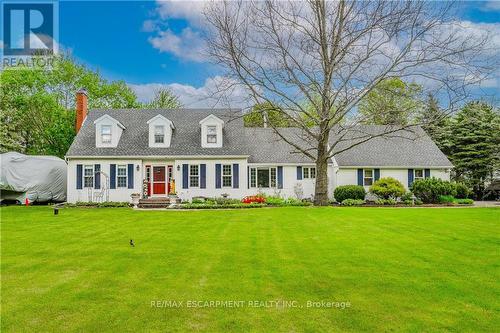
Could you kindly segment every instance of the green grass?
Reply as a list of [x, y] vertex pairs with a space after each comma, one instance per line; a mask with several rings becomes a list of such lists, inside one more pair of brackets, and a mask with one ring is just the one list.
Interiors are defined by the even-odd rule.
[[[2, 275], [1, 324], [2, 332], [71, 332], [214, 331], [264, 332], [371, 331], [418, 332], [422, 331], [493, 332], [499, 328], [500, 289], [499, 282], [500, 209], [484, 208], [403, 209], [393, 208], [287, 208], [223, 211], [134, 211], [130, 209], [63, 209], [56, 217], [48, 207], [9, 207], [1, 209], [1, 265]], [[188, 308], [185, 303], [190, 300], [212, 301], [295, 301], [295, 307], [254, 308], [247, 306], [240, 308]], [[349, 301], [349, 308], [307, 308], [307, 301]], [[184, 301], [182, 308], [154, 308], [150, 303], [156, 300]], [[129, 238], [135, 239], [136, 248], [129, 247]]]

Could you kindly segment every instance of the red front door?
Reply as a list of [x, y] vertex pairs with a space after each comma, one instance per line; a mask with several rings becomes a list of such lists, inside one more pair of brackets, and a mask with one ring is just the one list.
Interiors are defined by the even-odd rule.
[[153, 166], [153, 194], [166, 194], [166, 177], [165, 166]]

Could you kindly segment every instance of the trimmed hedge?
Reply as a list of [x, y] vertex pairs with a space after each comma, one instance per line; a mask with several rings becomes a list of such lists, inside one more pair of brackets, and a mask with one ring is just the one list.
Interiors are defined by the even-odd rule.
[[342, 202], [348, 199], [359, 200], [364, 200], [366, 195], [366, 194], [365, 190], [363, 186], [355, 185], [343, 185], [345, 186], [340, 186], [334, 189], [334, 197], [337, 202], [344, 203]]
[[397, 203], [397, 201], [393, 199], [389, 198], [387, 199], [379, 199], [374, 202], [378, 205], [396, 205]]
[[193, 204], [189, 203], [187, 204], [183, 204], [179, 207], [177, 208], [184, 209], [231, 209], [252, 208], [261, 208], [267, 206], [264, 204], [255, 203], [247, 204], [240, 203], [230, 204], [216, 204], [218, 205], [210, 204]]
[[342, 201], [341, 205], [346, 206], [357, 206], [365, 204], [365, 201], [360, 199], [346, 199]]
[[386, 199], [384, 200], [393, 199], [397, 199], [405, 194], [405, 188], [402, 183], [395, 179], [390, 177], [385, 177], [387, 178], [382, 178], [374, 182], [372, 186], [370, 187], [369, 191], [381, 199]]
[[423, 203], [439, 203], [440, 196], [456, 196], [456, 188], [455, 184], [448, 181], [444, 181], [440, 179], [432, 177], [433, 178], [421, 179], [417, 180], [411, 185], [411, 190], [417, 198], [423, 201]]
[[66, 203], [65, 202], [64, 207], [70, 207], [68, 208], [75, 207], [80, 207], [99, 208], [114, 208], [129, 207], [133, 206], [128, 202], [104, 202], [100, 203], [92, 202], [77, 202], [75, 203]]

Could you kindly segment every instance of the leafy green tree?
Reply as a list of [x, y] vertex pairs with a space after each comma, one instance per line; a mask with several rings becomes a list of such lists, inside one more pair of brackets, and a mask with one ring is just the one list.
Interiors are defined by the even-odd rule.
[[182, 104], [179, 99], [169, 88], [163, 88], [156, 91], [153, 99], [150, 103], [146, 103], [143, 107], [150, 109], [168, 109], [181, 108]]
[[482, 198], [484, 190], [485, 182], [493, 178], [494, 174], [499, 171], [500, 145], [500, 116], [499, 111], [486, 103], [478, 101], [474, 101], [465, 105], [449, 123], [449, 137], [446, 142], [446, 150], [450, 159], [454, 165], [454, 179], [466, 182], [473, 190], [476, 198]]
[[414, 83], [407, 83], [399, 78], [389, 78], [378, 83], [376, 87], [362, 99], [359, 105], [359, 111], [363, 118], [362, 122], [366, 124], [389, 125], [405, 125], [411, 122], [415, 115], [420, 111], [423, 106], [420, 96], [422, 91], [422, 87]]
[[77, 63], [69, 55], [58, 55], [54, 60], [54, 69], [24, 70], [6, 70], [0, 73], [0, 121], [1, 125], [0, 144], [1, 152], [13, 150], [29, 154], [53, 154], [63, 158], [75, 135], [75, 93], [82, 88], [86, 88], [89, 98], [89, 108], [130, 108], [140, 106], [134, 93], [123, 81], [109, 82], [101, 77], [99, 73]]
[[267, 118], [267, 125], [271, 127], [290, 127], [290, 120], [279, 109], [279, 107], [270, 103], [262, 103], [254, 105], [251, 111], [244, 116], [244, 123], [246, 127], [264, 127], [265, 123], [264, 119]]
[[420, 113], [417, 117], [417, 123], [422, 124], [422, 127], [443, 152], [447, 153], [447, 146], [449, 145], [447, 142], [450, 137], [450, 131], [451, 127], [449, 125], [451, 118], [445, 111], [441, 109], [436, 98], [432, 94], [428, 94], [426, 102]]

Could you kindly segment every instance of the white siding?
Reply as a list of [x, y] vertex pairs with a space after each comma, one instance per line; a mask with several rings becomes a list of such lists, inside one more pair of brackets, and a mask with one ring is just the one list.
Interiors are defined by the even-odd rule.
[[[103, 172], [110, 176], [110, 164], [123, 165], [134, 164], [134, 189], [123, 188], [109, 189], [109, 201], [120, 202], [132, 201], [130, 195], [133, 193], [141, 193], [142, 189], [142, 160], [120, 160], [116, 159], [102, 160], [78, 159], [80, 160], [68, 160], [68, 181], [67, 202], [74, 203], [78, 201], [89, 201], [89, 188], [76, 189], [77, 183], [77, 164], [90, 165], [100, 164], [101, 170]], [[98, 189], [91, 189], [90, 192], [96, 192], [101, 191]], [[101, 183], [102, 185], [105, 179], [101, 176]], [[137, 165], [139, 165], [139, 171], [137, 171]]]

